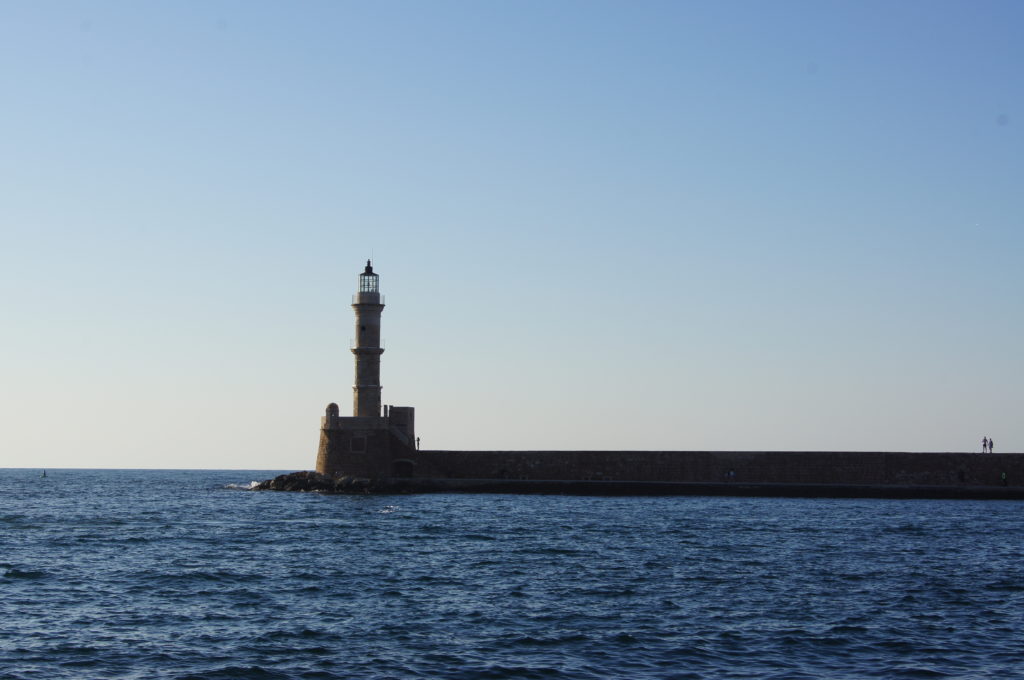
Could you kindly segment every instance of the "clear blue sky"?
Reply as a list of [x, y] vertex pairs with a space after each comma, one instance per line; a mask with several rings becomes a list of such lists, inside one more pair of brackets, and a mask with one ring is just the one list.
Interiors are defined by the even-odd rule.
[[321, 413], [329, 400], [351, 407], [351, 295], [364, 260], [372, 254], [386, 298], [382, 379], [385, 403], [415, 406], [424, 448], [548, 448], [977, 450], [987, 434], [1001, 451], [1024, 449], [1022, 322], [1024, 231], [1024, 4], [1017, 2], [587, 2], [11, 2], [0, 4], [0, 466], [311, 468]]

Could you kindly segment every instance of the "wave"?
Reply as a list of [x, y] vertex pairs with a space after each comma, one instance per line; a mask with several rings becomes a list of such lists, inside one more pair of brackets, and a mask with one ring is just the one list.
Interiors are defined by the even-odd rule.
[[3, 576], [6, 578], [15, 578], [32, 580], [45, 578], [47, 576], [46, 572], [39, 570], [23, 570], [11, 567], [7, 569]]
[[179, 676], [179, 680], [206, 680], [236, 678], [241, 678], [246, 680], [269, 679], [289, 680], [292, 676], [286, 673], [266, 669], [260, 666], [229, 666], [197, 674], [190, 674]]

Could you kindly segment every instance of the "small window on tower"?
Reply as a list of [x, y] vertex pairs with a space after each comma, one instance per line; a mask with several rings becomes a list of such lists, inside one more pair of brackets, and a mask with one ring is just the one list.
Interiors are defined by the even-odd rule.
[[361, 331], [365, 331], [366, 329], [365, 325], [361, 325], [360, 328]]

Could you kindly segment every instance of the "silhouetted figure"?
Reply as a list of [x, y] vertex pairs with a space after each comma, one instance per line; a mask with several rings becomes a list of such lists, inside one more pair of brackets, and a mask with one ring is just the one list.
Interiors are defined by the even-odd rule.
[[982, 444], [982, 452], [985, 453], [988, 451], [988, 447], [989, 443], [987, 437], [983, 437]]
[[418, 437], [416, 437], [416, 449], [419, 450], [420, 446], [420, 438]]
[[994, 443], [993, 441], [990, 437], [988, 440], [988, 445], [989, 453], [994, 453]]

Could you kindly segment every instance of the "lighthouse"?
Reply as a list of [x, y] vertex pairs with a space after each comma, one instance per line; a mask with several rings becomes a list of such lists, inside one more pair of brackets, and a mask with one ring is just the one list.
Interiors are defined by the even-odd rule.
[[371, 261], [367, 260], [364, 272], [360, 274], [358, 292], [353, 295], [352, 304], [355, 314], [355, 340], [351, 350], [355, 358], [355, 382], [353, 386], [353, 417], [380, 417], [382, 413], [381, 405], [380, 358], [384, 350], [381, 346], [380, 321], [385, 302], [379, 290], [379, 277], [373, 270]]
[[415, 455], [418, 442], [415, 433], [415, 408], [406, 406], [382, 405], [380, 377], [380, 358], [384, 350], [381, 346], [380, 321], [385, 301], [380, 292], [378, 275], [373, 271], [372, 262], [368, 259], [364, 270], [359, 276], [358, 291], [351, 297], [355, 320], [355, 340], [350, 344], [355, 360], [355, 381], [353, 385], [353, 414], [349, 417], [342, 417], [338, 403], [329, 403], [321, 420], [320, 441], [317, 454], [316, 471], [327, 476], [367, 479], [386, 477], [409, 477], [414, 475], [416, 463], [411, 456]]

